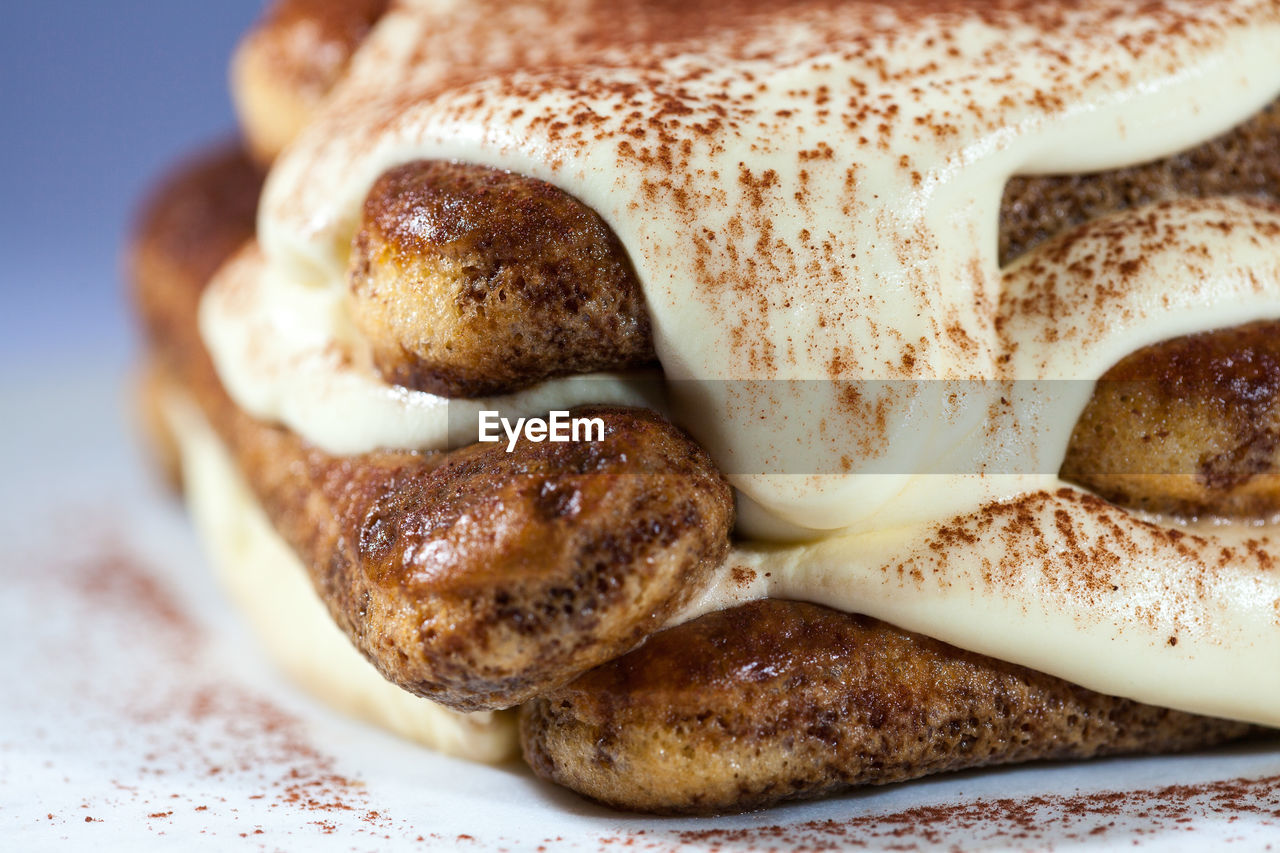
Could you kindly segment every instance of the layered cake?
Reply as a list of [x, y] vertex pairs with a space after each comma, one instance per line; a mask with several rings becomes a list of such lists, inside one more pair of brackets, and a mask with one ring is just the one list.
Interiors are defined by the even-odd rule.
[[1257, 0], [903, 0], [899, 2], [329, 2], [277, 2], [242, 43], [232, 67], [245, 144], [201, 154], [161, 183], [138, 226], [131, 269], [148, 344], [143, 401], [154, 445], [180, 482], [213, 562], [280, 667], [326, 700], [436, 749], [490, 763], [522, 755], [537, 775], [620, 809], [711, 814], [988, 764], [1205, 748], [1280, 726], [1280, 335], [1280, 2]]

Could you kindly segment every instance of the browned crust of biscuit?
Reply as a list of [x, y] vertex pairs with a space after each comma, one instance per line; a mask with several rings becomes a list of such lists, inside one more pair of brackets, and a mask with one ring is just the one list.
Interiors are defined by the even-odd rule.
[[1213, 745], [1259, 731], [1246, 724], [1200, 717], [1099, 694], [1050, 676], [962, 650], [866, 617], [846, 614], [810, 604], [769, 599], [714, 613], [653, 636], [645, 645], [522, 707], [520, 727], [524, 755], [537, 774], [616, 808], [661, 813], [706, 814], [757, 808], [785, 800], [816, 797], [857, 785], [891, 783], [939, 772], [1040, 759], [1075, 759], [1120, 753], [1169, 752]]
[[239, 111], [242, 127], [256, 160], [269, 163], [306, 123], [344, 73], [356, 49], [390, 4], [388, 0], [276, 0], [238, 46], [232, 67], [232, 88]]
[[190, 314], [172, 305], [176, 300], [191, 307], [220, 264], [254, 235], [256, 209], [264, 175], [238, 145], [229, 143], [213, 147], [183, 161], [161, 179], [142, 205], [127, 262], [132, 296], [148, 334], [169, 340], [174, 337], [166, 330], [171, 318]]
[[1280, 321], [1261, 321], [1227, 329], [1185, 336], [1149, 346], [1124, 358], [1101, 378], [1073, 433], [1060, 475], [1124, 506], [1188, 517], [1209, 515], [1268, 519], [1280, 512]]
[[143, 205], [126, 262], [132, 300], [153, 352], [136, 383], [139, 425], [150, 442], [152, 455], [169, 484], [181, 484], [177, 448], [160, 411], [161, 388], [180, 365], [203, 364], [207, 359], [195, 329], [199, 297], [209, 279], [226, 258], [254, 235], [255, 210], [264, 175], [238, 145], [223, 144], [185, 160], [162, 179]]
[[485, 395], [527, 386], [553, 376], [637, 366], [655, 361], [648, 318], [641, 289], [621, 244], [599, 216], [576, 199], [543, 181], [477, 165], [420, 160], [390, 170], [377, 181], [365, 201], [363, 223], [353, 242], [349, 278], [353, 318], [371, 345], [375, 363], [390, 382], [451, 397]]
[[[179, 241], [167, 240], [167, 192], [147, 214], [134, 254], [173, 249], [165, 264], [134, 264], [140, 295], [174, 291], [167, 299], [147, 299], [152, 343], [158, 360], [198, 402], [229, 449], [273, 524], [298, 553], [339, 626], [386, 677], [405, 689], [462, 710], [513, 706], [629, 649], [666, 622], [705, 582], [727, 552], [734, 511], [731, 489], [701, 448], [655, 413], [637, 409], [580, 409], [574, 416], [599, 416], [605, 425], [601, 441], [520, 443], [508, 454], [503, 444], [475, 445], [446, 453], [376, 452], [350, 458], [336, 458], [308, 445], [289, 431], [251, 419], [225, 395], [195, 327], [198, 296], [211, 267], [203, 254], [183, 252]], [[202, 181], [183, 183], [198, 197]]]
[[521, 442], [509, 455], [501, 445], [474, 445], [448, 453], [374, 452], [351, 458], [336, 458], [309, 446], [289, 431], [248, 418], [222, 391], [206, 359], [180, 373], [183, 388], [194, 396], [229, 449], [274, 526], [299, 555], [337, 624], [385, 677], [409, 691], [461, 710], [509, 708], [639, 644], [700, 590], [726, 554], [733, 517], [732, 491], [699, 447], [655, 413], [636, 409], [579, 408], [574, 415], [601, 417], [606, 429], [603, 441], [556, 444]]
[[1064, 176], [1015, 177], [1007, 184], [1001, 206], [1000, 227], [1000, 256], [1002, 265], [1069, 228], [1118, 211], [1177, 198], [1225, 196], [1246, 196], [1280, 202], [1280, 101], [1276, 101], [1245, 122], [1213, 140], [1185, 152], [1144, 165], [1098, 173]]
[[727, 552], [732, 516], [732, 493], [700, 448], [657, 415], [643, 410], [580, 409], [577, 414], [599, 416], [605, 423], [604, 441], [559, 444], [522, 442], [510, 455], [500, 445], [475, 445], [445, 454], [377, 453], [342, 460], [308, 447], [287, 431], [247, 419], [226, 399], [213, 405], [207, 394], [201, 398], [277, 530], [297, 550], [336, 622], [385, 677], [409, 691], [461, 710], [509, 708], [635, 646], [702, 588]]

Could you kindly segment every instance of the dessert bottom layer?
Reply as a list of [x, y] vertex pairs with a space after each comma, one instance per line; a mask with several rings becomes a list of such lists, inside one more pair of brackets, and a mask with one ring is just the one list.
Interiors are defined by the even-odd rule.
[[168, 427], [178, 446], [185, 497], [201, 542], [221, 581], [275, 663], [291, 680], [341, 712], [373, 723], [437, 751], [479, 762], [496, 763], [515, 758], [518, 753], [514, 710], [461, 713], [409, 693], [385, 680], [355, 649], [334, 622], [314, 592], [301, 561], [275, 531], [243, 481], [226, 450], [195, 404], [177, 389], [167, 389], [161, 402]]

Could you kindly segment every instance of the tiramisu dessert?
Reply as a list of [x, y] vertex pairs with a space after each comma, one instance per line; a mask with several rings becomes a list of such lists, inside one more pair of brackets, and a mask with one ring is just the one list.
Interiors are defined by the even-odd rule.
[[281, 0], [245, 39], [232, 65], [245, 145], [203, 155], [165, 182], [147, 207], [133, 247], [134, 295], [149, 339], [143, 401], [158, 452], [177, 471], [212, 560], [282, 668], [332, 703], [445, 752], [496, 763], [520, 753], [539, 776], [621, 809], [710, 814], [987, 764], [1204, 748], [1280, 726], [1280, 234], [1280, 2], [1271, 0], [1074, 0], [369, 2]]

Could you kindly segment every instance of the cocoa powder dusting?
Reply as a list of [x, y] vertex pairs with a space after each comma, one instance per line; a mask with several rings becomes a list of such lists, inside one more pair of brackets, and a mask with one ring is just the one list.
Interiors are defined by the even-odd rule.
[[714, 851], [732, 849], [814, 851], [867, 847], [905, 851], [940, 849], [959, 851], [997, 847], [1036, 848], [1053, 843], [1067, 844], [1152, 840], [1172, 832], [1195, 832], [1195, 822], [1205, 818], [1233, 821], [1246, 816], [1280, 833], [1280, 775], [1256, 779], [1237, 779], [1123, 792], [1117, 791], [972, 801], [945, 805], [921, 806], [890, 814], [860, 816], [843, 820], [811, 821], [789, 826], [777, 825], [738, 830], [711, 829], [674, 833], [674, 840]]
[[[647, 2], [624, 0], [512, 4], [476, 1], [422, 14], [396, 7], [388, 14], [414, 49], [397, 51], [385, 28], [372, 36], [379, 60], [354, 76], [314, 138], [337, 138], [347, 158], [357, 161], [409, 126], [502, 128], [549, 171], [572, 182], [587, 159], [615, 162], [618, 210], [599, 210], [608, 220], [642, 218], [674, 224], [679, 241], [645, 240], [646, 231], [622, 238], [643, 240], [645, 264], [696, 284], [691, 294], [708, 322], [706, 331], [745, 373], [768, 378], [827, 363], [834, 347], [846, 346], [844, 379], [866, 374], [932, 376], [953, 362], [971, 366], [999, 356], [992, 340], [1000, 318], [991, 274], [972, 264], [956, 272], [966, 283], [954, 293], [937, 283], [949, 279], [936, 251], [942, 233], [924, 221], [888, 215], [876, 180], [892, 180], [906, 194], [922, 193], [939, 178], [938, 161], [1031, 116], [1052, 120], [1096, 98], [1100, 80], [1117, 90], [1132, 85], [1131, 61], [1152, 66], [1213, 47], [1236, 28], [1261, 25], [1274, 11], [1221, 2], [1150, 2], [1134, 7], [1110, 0], [1064, 4], [1003, 0], [900, 0], [894, 3], [789, 2]], [[307, 179], [268, 193], [264, 215], [283, 221], [313, 222], [333, 193], [326, 180]], [[880, 288], [867, 284], [877, 263], [897, 264], [908, 298], [928, 317], [903, 334], [875, 321], [885, 314]], [[299, 176], [343, 173], [322, 147], [302, 145], [290, 153]], [[813, 323], [781, 343], [770, 336], [803, 302]], [[853, 242], [854, 223], [879, 221], [880, 246]], [[1008, 37], [987, 42], [963, 37], [968, 25], [1003, 29]], [[828, 212], [851, 225], [837, 233], [810, 228]], [[1013, 68], [1035, 66], [1044, 78], [1013, 81]], [[848, 63], [856, 73], [824, 77], [834, 63]], [[885, 162], [884, 176], [867, 174], [866, 162]], [[1076, 49], [1083, 44], [1109, 48], [1092, 56]], [[934, 108], [932, 96], [951, 108]]]
[[[372, 808], [363, 782], [340, 771], [336, 759], [312, 741], [303, 721], [248, 685], [230, 679], [211, 661], [218, 652], [216, 640], [192, 617], [168, 585], [135, 554], [108, 534], [85, 548], [85, 555], [52, 558], [40, 555], [20, 562], [38, 569], [25, 575], [20, 597], [56, 602], [65, 622], [51, 620], [34, 644], [57, 665], [49, 684], [24, 684], [13, 699], [18, 706], [87, 707], [81, 732], [53, 725], [32, 733], [39, 749], [41, 740], [52, 756], [71, 749], [83, 757], [68, 773], [89, 770], [86, 778], [66, 777], [67, 791], [92, 788], [97, 773], [110, 773], [113, 798], [86, 796], [79, 808], [90, 813], [73, 820], [108, 824], [131, 812], [147, 830], [163, 836], [177, 820], [199, 814], [206, 833], [264, 807], [283, 817], [278, 826], [250, 825], [239, 834], [246, 838], [302, 828], [328, 835], [338, 830], [335, 815], [345, 815], [342, 825], [349, 829], [354, 817], [364, 832], [381, 832], [393, 824], [380, 810]], [[134, 763], [94, 769], [96, 753], [110, 753], [127, 736]], [[50, 811], [46, 819], [56, 826], [66, 821]], [[121, 666], [119, 660], [133, 661], [137, 670]]]

